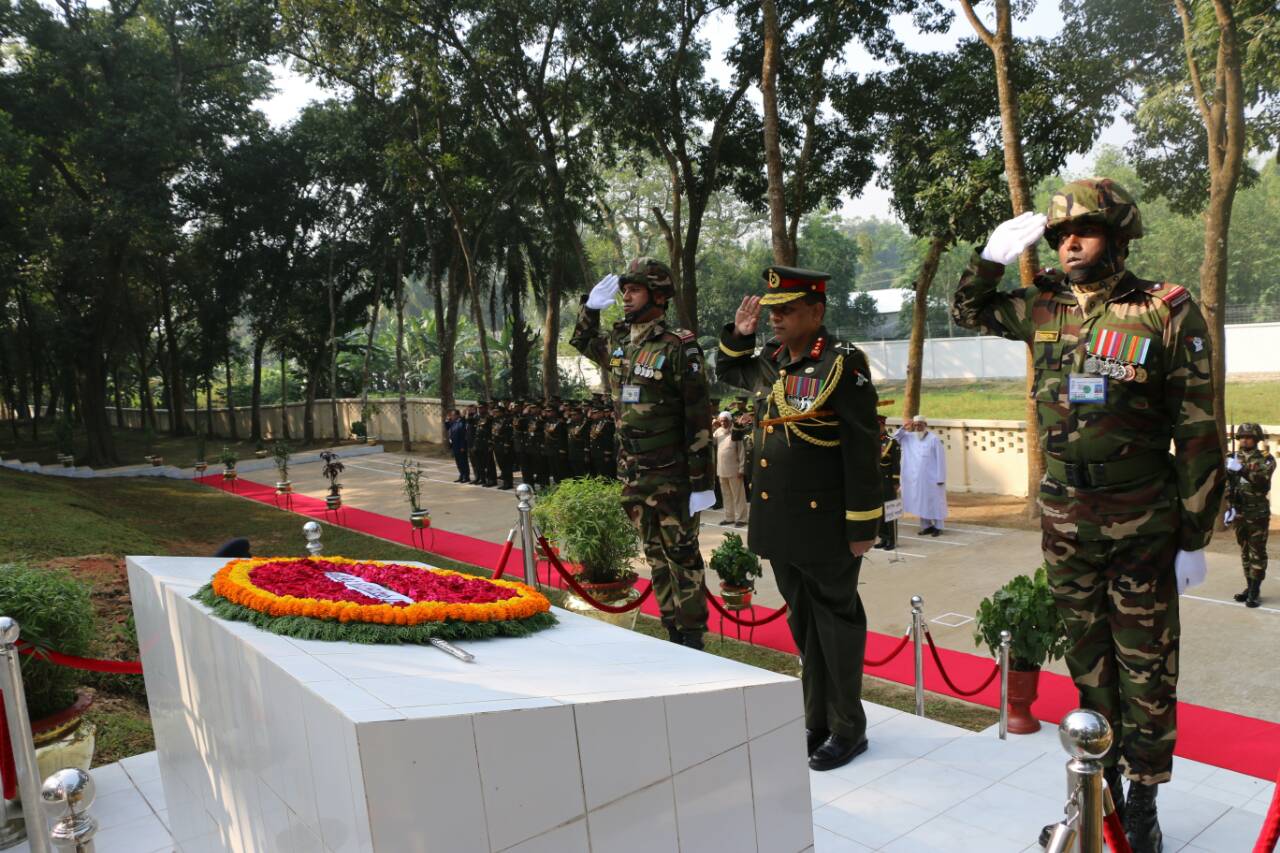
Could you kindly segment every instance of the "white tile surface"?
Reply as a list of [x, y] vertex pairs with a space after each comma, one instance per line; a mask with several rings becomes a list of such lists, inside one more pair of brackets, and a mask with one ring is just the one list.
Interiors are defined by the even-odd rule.
[[589, 853], [589, 847], [586, 818], [580, 818], [570, 823], [554, 829], [534, 838], [505, 849], [502, 853]]
[[670, 696], [665, 698], [668, 736], [670, 741], [672, 769], [677, 773], [746, 742], [746, 719], [743, 692], [740, 688]]
[[756, 849], [754, 822], [741, 819], [741, 804], [752, 800], [748, 751], [746, 746], [741, 746], [688, 769], [674, 777], [678, 832], [682, 851], [743, 851]]
[[793, 853], [812, 843], [811, 834], [813, 814], [809, 793], [809, 769], [795, 758], [804, 755], [805, 735], [803, 722], [798, 719], [750, 741], [748, 747], [755, 814], [758, 853]]
[[[591, 703], [574, 706], [574, 711], [587, 810], [591, 810], [670, 777], [672, 773], [664, 703], [662, 698], [652, 697], [638, 700]], [[625, 759], [619, 756], [625, 750]]]
[[936, 810], [906, 802], [872, 790], [859, 789], [814, 811], [814, 824], [874, 849], [878, 849], [917, 828], [936, 816]]
[[591, 841], [594, 849], [611, 853], [675, 853], [679, 852], [673, 783], [667, 779], [615, 801], [591, 813], [588, 818]]
[[787, 681], [747, 687], [744, 691], [747, 721], [747, 736], [753, 739], [793, 721], [802, 719], [804, 713], [802, 689], [798, 678]]
[[939, 850], [951, 853], [1020, 853], [1024, 844], [1003, 838], [945, 816], [939, 816], [881, 848], [888, 853], [934, 853]]
[[1236, 808], [1231, 808], [1201, 833], [1190, 839], [1190, 843], [1210, 851], [1244, 851], [1252, 849], [1263, 824], [1263, 816], [1252, 813]]

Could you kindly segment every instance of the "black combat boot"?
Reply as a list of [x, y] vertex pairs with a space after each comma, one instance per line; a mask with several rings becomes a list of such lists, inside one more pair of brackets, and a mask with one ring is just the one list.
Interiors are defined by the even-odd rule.
[[679, 645], [684, 645], [684, 639], [679, 629], [672, 625], [666, 625], [669, 641]]
[[1246, 579], [1246, 588], [1240, 592], [1235, 594], [1232, 596], [1235, 601], [1241, 603], [1245, 603], [1248, 599], [1252, 582]]
[[1127, 798], [1123, 823], [1128, 840], [1133, 853], [1163, 853], [1162, 834], [1158, 821], [1156, 802], [1158, 786], [1131, 781]]
[[689, 648], [697, 650], [704, 650], [703, 632], [698, 631], [694, 632], [682, 632], [682, 641], [683, 645]]
[[1248, 581], [1247, 596], [1245, 602], [1246, 607], [1252, 608], [1256, 608], [1260, 606], [1260, 593], [1261, 579], [1252, 579]]

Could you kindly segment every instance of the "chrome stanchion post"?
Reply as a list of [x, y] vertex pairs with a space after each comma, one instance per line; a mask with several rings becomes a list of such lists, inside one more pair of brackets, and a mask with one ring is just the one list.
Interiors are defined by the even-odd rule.
[[320, 524], [315, 521], [309, 521], [303, 525], [303, 534], [306, 541], [306, 548], [308, 555], [314, 557], [320, 555], [323, 547], [321, 541], [322, 529]]
[[1102, 715], [1092, 710], [1077, 709], [1067, 714], [1059, 724], [1059, 739], [1070, 760], [1066, 763], [1068, 791], [1076, 806], [1076, 842], [1080, 853], [1104, 853], [1103, 825], [1105, 800], [1102, 759], [1110, 748], [1113, 736], [1108, 723]]
[[85, 771], [75, 768], [68, 768], [56, 772], [46, 779], [41, 790], [42, 800], [51, 806], [66, 805], [66, 814], [59, 818], [50, 833], [52, 844], [60, 850], [69, 850], [75, 853], [95, 853], [94, 836], [98, 828], [97, 821], [87, 812], [96, 797], [96, 789], [91, 776]]
[[537, 587], [537, 570], [536, 543], [534, 537], [534, 527], [531, 515], [533, 506], [534, 494], [532, 487], [522, 482], [515, 490], [519, 520], [524, 566], [524, 581], [528, 586]]
[[1002, 741], [1007, 739], [1008, 731], [1008, 689], [1011, 637], [1011, 632], [1006, 629], [1000, 632], [1000, 643], [998, 656], [1000, 672], [1000, 702], [999, 737]]
[[3, 674], [0, 681], [17, 778], [18, 788], [31, 853], [51, 853], [44, 816], [41, 810], [40, 779], [25, 698], [19, 654], [16, 644], [20, 635], [20, 626], [12, 617], [0, 616], [0, 655], [3, 659]]
[[914, 662], [914, 683], [915, 715], [924, 717], [924, 706], [923, 627], [922, 596], [914, 595], [910, 600], [912, 611], [911, 631], [913, 640]]

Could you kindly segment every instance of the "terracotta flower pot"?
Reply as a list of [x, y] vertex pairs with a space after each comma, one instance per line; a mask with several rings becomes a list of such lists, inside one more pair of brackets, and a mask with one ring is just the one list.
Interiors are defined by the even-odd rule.
[[1009, 707], [1008, 732], [1015, 734], [1029, 734], [1039, 731], [1041, 727], [1040, 723], [1032, 714], [1030, 708], [1036, 699], [1040, 668], [1029, 671], [1021, 671], [1010, 669], [1008, 681], [1008, 703]]
[[743, 587], [727, 584], [722, 581], [719, 585], [726, 609], [733, 610], [739, 610], [748, 609], [751, 605], [754, 588], [749, 586]]

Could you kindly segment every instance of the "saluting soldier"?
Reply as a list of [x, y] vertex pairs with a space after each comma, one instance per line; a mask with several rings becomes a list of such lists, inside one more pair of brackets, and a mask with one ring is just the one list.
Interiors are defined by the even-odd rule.
[[611, 479], [617, 479], [617, 449], [615, 439], [615, 427], [612, 404], [602, 398], [594, 407], [592, 413], [592, 424], [590, 433], [592, 470], [594, 475]]
[[497, 485], [493, 441], [494, 421], [487, 403], [481, 402], [478, 407], [478, 413], [475, 436], [477, 445], [476, 454], [478, 467], [477, 478], [479, 485], [486, 487], [492, 487]]
[[[879, 414], [878, 418], [880, 433], [880, 473], [883, 502], [888, 503], [897, 499], [899, 495], [901, 468], [901, 447], [899, 443], [887, 429], [887, 417]], [[895, 550], [897, 542], [897, 523], [885, 521], [881, 526], [880, 538], [875, 547], [886, 550]]]
[[545, 459], [543, 454], [544, 426], [538, 407], [531, 403], [525, 410], [525, 427], [524, 436], [525, 460], [522, 464], [522, 479], [524, 483], [533, 486], [545, 486], [547, 482], [546, 477]]
[[590, 472], [590, 424], [586, 419], [580, 405], [574, 405], [569, 412], [570, 421], [567, 432], [568, 454], [568, 463], [570, 476], [577, 478], [589, 476]]
[[[701, 350], [693, 333], [668, 324], [664, 315], [675, 292], [670, 269], [663, 262], [648, 257], [634, 260], [624, 275], [606, 277], [586, 296], [570, 343], [595, 362], [607, 365], [620, 395], [615, 404], [624, 508], [639, 531], [650, 570], [653, 590], [671, 641], [702, 649], [708, 610], [703, 591], [704, 566], [698, 543], [699, 512], [713, 504], [709, 393]], [[621, 285], [625, 315], [606, 337], [600, 330], [600, 311], [612, 304]]]
[[568, 478], [568, 443], [567, 426], [558, 405], [549, 405], [544, 408], [544, 455], [547, 461], [548, 483], [559, 483]]
[[[788, 623], [803, 660], [802, 677], [810, 768], [823, 771], [842, 766], [867, 749], [866, 716], [860, 699], [867, 622], [857, 585], [863, 555], [872, 547], [883, 512], [879, 478], [879, 446], [876, 417], [877, 396], [864, 353], [851, 344], [838, 342], [824, 327], [828, 273], [776, 266], [765, 269], [765, 296], [747, 296], [721, 335], [718, 371], [722, 380], [755, 393], [754, 488], [750, 505], [748, 547], [771, 562], [777, 584], [789, 608]], [[772, 335], [757, 356], [755, 338], [761, 305], [768, 308]]]
[[[962, 277], [954, 298], [953, 315], [958, 325], [1028, 343], [1034, 355], [1037, 416], [1046, 472], [1039, 489], [1044, 553], [1050, 583], [1071, 642], [1066, 658], [1083, 706], [1104, 714], [1116, 736], [1104, 772], [1135, 853], [1163, 849], [1155, 802], [1159, 784], [1170, 780], [1176, 732], [1180, 586], [1204, 577], [1204, 555], [1223, 495], [1222, 444], [1215, 422], [1210, 340], [1202, 312], [1184, 287], [1139, 278], [1125, 269], [1130, 241], [1144, 235], [1139, 209], [1131, 195], [1109, 178], [1072, 181], [1052, 196], [1047, 217], [1029, 212], [999, 225]], [[1003, 293], [997, 288], [1006, 266], [1042, 236], [1057, 253], [1063, 271], [1043, 270], [1030, 286]], [[1121, 790], [1121, 773], [1130, 780], [1127, 799]]]
[[1226, 524], [1234, 526], [1237, 542], [1241, 549], [1246, 588], [1232, 597], [1250, 608], [1260, 607], [1260, 586], [1265, 577], [1268, 562], [1267, 547], [1271, 514], [1269, 492], [1276, 465], [1275, 458], [1258, 446], [1264, 436], [1260, 424], [1240, 423], [1235, 433], [1240, 448], [1230, 455], [1226, 463], [1229, 501]]
[[513, 471], [515, 459], [514, 430], [513, 417], [506, 401], [501, 401], [496, 405], [493, 430], [494, 456], [498, 467], [502, 490], [511, 490], [514, 485]]

